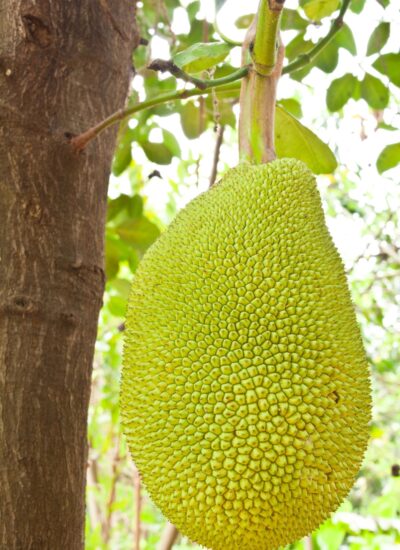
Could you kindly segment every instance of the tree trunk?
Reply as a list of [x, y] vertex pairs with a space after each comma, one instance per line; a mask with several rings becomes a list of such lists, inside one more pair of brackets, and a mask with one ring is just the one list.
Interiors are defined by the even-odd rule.
[[115, 141], [115, 130], [109, 130], [79, 154], [74, 153], [68, 139], [69, 134], [78, 134], [123, 106], [128, 89], [132, 50], [138, 38], [134, 30], [134, 2], [127, 0], [0, 0], [0, 487], [0, 550], [74, 550], [83, 548], [84, 518], [84, 498], [87, 456], [87, 414], [97, 322], [104, 286], [103, 241], [109, 168]]

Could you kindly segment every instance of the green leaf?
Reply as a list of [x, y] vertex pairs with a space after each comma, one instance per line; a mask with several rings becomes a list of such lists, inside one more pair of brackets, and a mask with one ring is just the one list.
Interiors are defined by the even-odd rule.
[[122, 239], [142, 252], [143, 252], [156, 240], [160, 233], [158, 227], [146, 217], [135, 220], [129, 220], [121, 224], [116, 228], [116, 232]]
[[361, 83], [361, 97], [366, 100], [369, 106], [374, 109], [384, 109], [388, 105], [389, 99], [389, 92], [388, 88], [384, 85], [382, 81], [375, 77], [367, 73]]
[[115, 199], [109, 200], [108, 204], [107, 215], [107, 222], [115, 218], [119, 214], [125, 211], [127, 215], [131, 218], [137, 218], [141, 216], [143, 211], [143, 199], [138, 195], [131, 196], [124, 194], [122, 194]]
[[302, 18], [297, 10], [285, 8], [282, 13], [281, 22], [281, 30], [303, 30], [307, 27], [308, 23], [305, 19]]
[[290, 61], [302, 54], [306, 53], [311, 50], [314, 46], [313, 42], [308, 40], [304, 40], [305, 32], [301, 32], [286, 46], [285, 50], [285, 54], [289, 61]]
[[131, 283], [126, 279], [118, 278], [113, 281], [112, 285], [112, 289], [116, 291], [118, 295], [125, 299], [127, 299], [129, 295], [130, 291]]
[[176, 139], [174, 135], [170, 132], [166, 130], [162, 130], [163, 140], [164, 145], [166, 146], [173, 156], [180, 157], [181, 155], [181, 150], [177, 140]]
[[325, 72], [330, 73], [337, 67], [339, 59], [339, 54], [338, 52], [339, 48], [344, 48], [354, 55], [356, 54], [356, 46], [353, 34], [349, 27], [345, 23], [334, 37], [317, 56], [315, 62], [314, 61], [315, 66], [319, 68]]
[[126, 209], [131, 197], [125, 194], [122, 194], [115, 199], [113, 199], [108, 201], [107, 214], [107, 222], [114, 218], [122, 211]]
[[347, 24], [343, 24], [342, 28], [339, 31], [334, 37], [332, 42], [336, 44], [339, 48], [343, 48], [347, 50], [355, 56], [357, 52], [356, 45], [353, 34], [351, 30]]
[[239, 29], [246, 29], [249, 27], [253, 20], [255, 15], [254, 13], [250, 13], [250, 14], [243, 15], [236, 20], [235, 22], [235, 26]]
[[119, 270], [120, 252], [118, 245], [118, 241], [116, 241], [107, 236], [106, 235], [105, 244], [105, 268], [106, 276], [107, 280], [110, 280], [117, 276]]
[[337, 164], [336, 160], [330, 148], [324, 143], [310, 130], [304, 126], [291, 115], [282, 108], [276, 107], [276, 116], [275, 137], [276, 151], [278, 158], [289, 157], [298, 159], [304, 162], [315, 174], [330, 173], [336, 168]]
[[382, 129], [390, 131], [397, 131], [398, 129], [398, 128], [392, 125], [388, 124], [383, 121], [382, 121], [378, 123], [377, 127], [378, 129]]
[[148, 116], [148, 118], [153, 115], [164, 116], [168, 116], [174, 113], [175, 109], [172, 103], [167, 103], [165, 104], [157, 105], [151, 108], [150, 108], [145, 111]]
[[225, 43], [210, 42], [212, 43], [197, 43], [178, 53], [174, 58], [174, 62], [183, 70], [190, 73], [197, 73], [212, 67], [224, 60], [231, 50], [231, 46]]
[[132, 272], [135, 272], [139, 259], [137, 253], [133, 248], [119, 238], [114, 229], [108, 228], [106, 232], [105, 245], [105, 265], [106, 275], [108, 280], [113, 279], [118, 274], [119, 268], [119, 263], [126, 260], [129, 264]]
[[339, 198], [339, 200], [344, 208], [345, 208], [349, 213], [354, 214], [356, 213], [362, 217], [366, 214], [365, 213], [359, 205], [357, 201], [347, 196], [344, 196]]
[[143, 213], [143, 200], [141, 196], [137, 194], [133, 195], [135, 196], [130, 197], [130, 200], [127, 206], [127, 211], [130, 218], [139, 218]]
[[363, 10], [366, 0], [352, 0], [350, 6], [350, 10], [354, 13], [359, 14]]
[[221, 125], [228, 125], [233, 128], [237, 127], [236, 126], [236, 118], [235, 114], [233, 110], [233, 106], [232, 102], [228, 101], [221, 101], [219, 104], [219, 111], [220, 117], [219, 121]]
[[278, 104], [291, 114], [297, 118], [301, 118], [302, 116], [302, 110], [300, 102], [294, 98], [286, 98], [279, 100]]
[[[373, 499], [373, 500], [368, 507], [368, 513], [383, 518], [398, 518], [400, 511], [400, 506], [398, 496], [398, 490], [400, 485], [396, 479], [394, 478], [390, 484], [390, 481], [385, 489], [385, 494]], [[395, 546], [389, 545], [395, 549], [397, 545]], [[381, 547], [382, 546], [377, 546], [377, 548]]]
[[149, 160], [156, 163], [161, 165], [165, 165], [170, 164], [173, 157], [173, 155], [167, 146], [162, 143], [154, 143], [147, 141], [141, 142], [141, 146], [145, 154]]
[[400, 87], [400, 53], [391, 53], [380, 56], [373, 64], [373, 66], [376, 70], [385, 75], [388, 76], [392, 83], [399, 87]]
[[191, 22], [190, 32], [184, 35], [179, 35], [179, 40], [180, 44], [179, 51], [182, 51], [196, 43], [201, 43], [205, 35], [208, 36], [212, 36], [214, 31], [213, 26], [204, 19], [200, 19], [194, 18]]
[[175, 77], [169, 77], [162, 80], [158, 78], [158, 74], [152, 71], [146, 70], [145, 73], [144, 83], [144, 87], [146, 92], [146, 99], [147, 99], [166, 93], [171, 92], [176, 90], [177, 81], [176, 81]]
[[230, 75], [237, 70], [237, 69], [238, 68], [233, 66], [228, 63], [223, 63], [216, 68], [214, 73], [214, 77], [215, 79], [224, 77]]
[[377, 0], [380, 5], [384, 8], [385, 8], [390, 4], [390, 0]]
[[111, 314], [117, 317], [125, 317], [127, 301], [126, 299], [121, 297], [122, 296], [111, 296], [108, 300], [107, 305], [109, 310]]
[[183, 131], [185, 135], [188, 139], [195, 139], [200, 136], [205, 128], [205, 124], [202, 123], [200, 110], [193, 101], [189, 101], [181, 107], [180, 112], [181, 123]]
[[377, 160], [377, 168], [379, 173], [382, 173], [387, 170], [396, 166], [400, 163], [400, 142], [398, 142], [387, 146], [383, 149], [379, 156]]
[[313, 67], [311, 63], [304, 67], [295, 71], [290, 74], [292, 80], [299, 81], [297, 82], [302, 82], [306, 75], [310, 72]]
[[132, 159], [131, 154], [132, 141], [136, 140], [136, 134], [135, 130], [127, 128], [127, 130], [122, 134], [115, 151], [112, 166], [112, 173], [116, 176], [122, 174], [129, 165]]
[[[133, 64], [136, 70], [140, 70], [144, 68], [148, 63], [148, 48], [147, 48], [143, 45], [139, 45], [134, 51], [132, 55], [133, 60]], [[144, 34], [142, 38], [145, 38]]]
[[367, 49], [367, 56], [380, 52], [382, 48], [386, 43], [389, 37], [390, 33], [390, 23], [386, 22], [381, 22], [374, 30], [371, 35], [368, 42]]
[[355, 76], [348, 73], [337, 79], [333, 80], [328, 89], [326, 99], [327, 106], [329, 110], [333, 112], [341, 109], [353, 95], [355, 89], [357, 85], [357, 80]]
[[187, 7], [186, 10], [189, 20], [190, 21], [192, 21], [194, 19], [198, 12], [200, 8], [200, 2], [199, 0], [195, 0], [195, 1], [190, 3]]
[[327, 73], [331, 73], [337, 67], [339, 58], [338, 51], [338, 46], [332, 41], [318, 54], [314, 62], [315, 66]]
[[337, 525], [333, 525], [331, 520], [322, 525], [319, 529], [314, 535], [316, 539], [318, 545], [317, 547], [324, 550], [335, 550], [341, 547], [341, 545], [346, 535], [346, 530], [344, 527]]
[[303, 8], [308, 18], [314, 21], [318, 21], [325, 17], [330, 15], [339, 7], [340, 0], [309, 0], [304, 4]]

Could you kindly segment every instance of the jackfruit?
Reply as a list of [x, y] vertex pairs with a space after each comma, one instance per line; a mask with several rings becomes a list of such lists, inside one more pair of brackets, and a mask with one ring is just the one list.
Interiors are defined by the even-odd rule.
[[130, 451], [151, 497], [170, 521], [190, 539], [214, 550], [270, 550], [290, 543], [313, 531], [335, 510], [351, 488], [366, 449], [370, 414], [370, 389], [368, 368], [340, 257], [328, 233], [314, 176], [302, 162], [283, 158], [264, 165], [243, 164], [229, 171], [219, 184], [192, 201], [144, 256], [135, 276], [128, 307], [121, 393], [123, 425]]

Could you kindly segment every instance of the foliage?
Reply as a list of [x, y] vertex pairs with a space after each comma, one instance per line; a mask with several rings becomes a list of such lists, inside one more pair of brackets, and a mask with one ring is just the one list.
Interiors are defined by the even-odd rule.
[[[394, 51], [391, 37], [396, 25], [394, 1], [378, 0], [368, 20], [368, 2], [352, 0], [342, 28], [311, 62], [281, 79], [288, 96], [279, 98], [276, 132], [277, 154], [301, 157], [315, 172], [328, 174], [319, 180], [330, 226], [343, 234], [344, 226], [356, 240], [356, 249], [345, 256], [353, 295], [373, 372], [374, 410], [370, 447], [363, 468], [348, 500], [312, 537], [313, 549], [391, 549], [400, 544], [400, 478], [395, 476], [400, 458], [395, 436], [400, 424], [399, 395], [400, 348], [398, 307], [400, 264], [398, 215], [400, 204], [394, 181], [390, 178], [400, 161], [398, 122], [400, 53]], [[120, 434], [118, 411], [118, 389], [121, 361], [124, 312], [132, 276], [142, 256], [182, 204], [207, 186], [207, 173], [212, 166], [209, 144], [214, 142], [214, 126], [221, 125], [225, 130], [218, 169], [235, 164], [236, 120], [239, 88], [236, 83], [185, 101], [162, 104], [138, 113], [135, 118], [121, 125], [113, 167], [106, 232], [106, 262], [107, 286], [99, 329], [90, 412], [87, 523], [87, 550], [135, 548], [134, 538], [140, 518], [141, 546], [144, 550], [156, 549], [165, 521], [148, 499]], [[227, 38], [219, 26], [229, 14], [230, 1], [218, 0], [218, 26], [203, 7], [211, 2], [168, 0], [147, 0], [138, 13], [142, 38], [149, 41], [149, 46], [139, 45], [133, 60], [136, 70], [131, 105], [189, 85], [147, 69], [155, 44], [162, 39], [165, 51], [180, 67], [199, 78], [219, 78], [231, 73], [240, 65], [239, 48], [233, 44], [238, 37]], [[299, 7], [285, 9], [282, 25], [287, 64], [308, 53], [327, 32], [340, 7], [340, 0], [300, 0]], [[251, 15], [245, 5], [236, 18], [238, 32], [249, 24]], [[367, 21], [365, 45], [355, 31], [358, 19]], [[356, 155], [356, 149], [374, 143], [372, 154]], [[338, 139], [329, 141], [338, 159], [338, 168], [326, 141], [332, 133]], [[183, 538], [175, 546], [180, 549], [196, 547]], [[345, 139], [344, 134], [357, 123], [358, 132]], [[174, 24], [180, 17], [187, 29]], [[301, 540], [290, 548], [304, 548]], [[347, 148], [354, 147], [354, 159]]]

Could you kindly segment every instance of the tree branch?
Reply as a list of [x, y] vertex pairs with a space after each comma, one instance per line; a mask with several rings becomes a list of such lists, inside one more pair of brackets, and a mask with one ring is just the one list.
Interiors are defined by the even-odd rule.
[[103, 525], [103, 540], [106, 546], [108, 545], [110, 539], [111, 533], [112, 521], [113, 505], [115, 501], [116, 495], [116, 488], [120, 473], [119, 468], [120, 455], [119, 454], [120, 440], [119, 435], [117, 438], [114, 456], [111, 469], [111, 485], [110, 492], [106, 507], [107, 511], [105, 521]]
[[[87, 503], [87, 507], [90, 520], [91, 527], [93, 530], [102, 525], [102, 520], [101, 511], [98, 504], [96, 500], [95, 494], [89, 489], [91, 489], [99, 485], [97, 473], [97, 469], [96, 458], [90, 458], [87, 472], [88, 478], [88, 482]], [[93, 449], [92, 444], [90, 444], [90, 448]]]
[[307, 535], [304, 540], [304, 544], [305, 550], [313, 550], [313, 543], [311, 535]]
[[213, 162], [209, 186], [212, 187], [216, 180], [218, 171], [217, 171], [220, 154], [221, 147], [223, 142], [223, 137], [225, 126], [219, 125], [217, 128], [217, 137], [214, 152]]
[[297, 59], [283, 68], [282, 74], [288, 74], [302, 68], [311, 62], [326, 46], [343, 26], [344, 16], [351, 0], [343, 0], [343, 2], [338, 17], [333, 20], [328, 34], [319, 41], [308, 53], [300, 55]]
[[96, 137], [107, 128], [122, 120], [131, 116], [137, 112], [168, 102], [184, 99], [194, 96], [200, 95], [209, 89], [222, 86], [236, 81], [244, 77], [248, 72], [248, 67], [244, 66], [231, 73], [231, 74], [221, 78], [213, 80], [203, 80], [204, 88], [200, 89], [197, 87], [191, 90], [183, 90], [167, 93], [135, 105], [126, 109], [122, 109], [114, 113], [92, 128], [77, 136], [71, 137], [67, 134], [65, 135], [70, 139], [73, 149], [77, 152], [82, 151], [90, 141]]
[[171, 550], [178, 537], [179, 533], [175, 526], [168, 522], [166, 526], [162, 536], [157, 550]]
[[[83, 150], [89, 142], [109, 127], [127, 118], [140, 111], [159, 105], [200, 95], [206, 94], [213, 88], [219, 88], [220, 91], [239, 91], [241, 83], [224, 88], [228, 84], [240, 80], [246, 76], [250, 68], [246, 65], [227, 76], [219, 79], [211, 80], [195, 79], [206, 85], [201, 88], [197, 87], [191, 90], [183, 90], [162, 95], [129, 108], [120, 110], [114, 113], [98, 124], [78, 136], [71, 136], [68, 132], [65, 134], [70, 140], [72, 146], [75, 151], [79, 152]], [[305, 66], [311, 62], [333, 38], [343, 25], [343, 19], [346, 11], [350, 3], [350, 0], [344, 0], [341, 7], [338, 17], [333, 21], [330, 29], [327, 35], [320, 40], [307, 54], [302, 54], [295, 61], [283, 67], [281, 75], [289, 74]], [[185, 76], [187, 74], [182, 71]], [[277, 0], [274, 2], [278, 4]]]
[[195, 85], [200, 90], [204, 90], [208, 88], [214, 88], [237, 80], [246, 75], [242, 70], [245, 66], [224, 77], [216, 79], [201, 79], [188, 74], [179, 67], [171, 60], [168, 61], [160, 59], [156, 59], [150, 63], [147, 68], [151, 70], [163, 72], [168, 72], [174, 76], [184, 81]]
[[205, 90], [207, 86], [205, 82], [201, 79], [194, 77], [180, 69], [172, 60], [168, 61], [160, 59], [156, 59], [149, 64], [147, 68], [151, 70], [162, 72], [168, 72], [174, 76], [186, 82], [192, 83], [201, 90]]
[[134, 538], [135, 542], [134, 546], [134, 550], [140, 550], [141, 526], [141, 482], [139, 472], [135, 467], [134, 481], [135, 493], [135, 525]]

